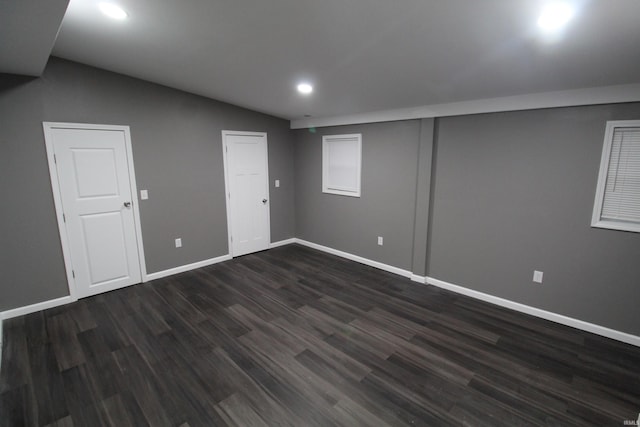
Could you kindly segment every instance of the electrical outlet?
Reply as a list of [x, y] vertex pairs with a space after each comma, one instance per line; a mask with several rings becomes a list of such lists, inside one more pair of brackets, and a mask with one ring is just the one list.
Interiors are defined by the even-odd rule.
[[182, 247], [182, 239], [180, 238], [176, 238], [175, 241], [175, 247], [178, 248]]
[[383, 237], [379, 236], [378, 235], [377, 244], [381, 246], [383, 245]]
[[544, 272], [535, 270], [533, 276], [533, 282], [542, 284], [541, 283], [543, 282], [543, 273]]

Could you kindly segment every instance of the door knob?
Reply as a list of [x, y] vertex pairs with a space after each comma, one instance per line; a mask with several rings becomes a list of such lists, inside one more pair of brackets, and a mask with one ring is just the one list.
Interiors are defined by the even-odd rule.
[[124, 202], [124, 205], [126, 208], [130, 208], [131, 206], [131, 202]]
[[267, 199], [266, 198], [262, 200], [262, 203], [265, 204], [267, 203]]

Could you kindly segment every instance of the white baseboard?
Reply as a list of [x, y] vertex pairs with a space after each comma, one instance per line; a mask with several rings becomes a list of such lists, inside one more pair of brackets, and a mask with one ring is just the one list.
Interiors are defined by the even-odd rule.
[[409, 278], [413, 277], [410, 271], [379, 262], [375, 261], [352, 254], [314, 243], [299, 239], [295, 239], [295, 243], [296, 243], [315, 249], [351, 260], [363, 264], [386, 271], [405, 277]]
[[[77, 300], [69, 296], [58, 298], [5, 311], [0, 313], [0, 331], [1, 333], [1, 320], [28, 314], [47, 309], [75, 302]], [[231, 255], [222, 256], [166, 270], [154, 273], [148, 274], [144, 277], [144, 282], [203, 267], [231, 259]], [[0, 333], [0, 348], [1, 348], [2, 335]]]
[[616, 340], [640, 347], [640, 337], [601, 326], [573, 318], [515, 302], [460, 286], [430, 277], [426, 277], [426, 283], [434, 286], [490, 303], [561, 324]]
[[71, 303], [77, 301], [70, 296], [66, 296], [58, 298], [13, 309], [5, 311], [0, 314], [0, 318], [7, 319], [19, 316], [28, 314], [47, 309]]
[[480, 300], [561, 324], [640, 347], [640, 337], [573, 318], [491, 295], [433, 278], [417, 275], [405, 270], [335, 249], [299, 239], [290, 239], [282, 244], [296, 243], [380, 269], [410, 278], [414, 282], [431, 285]]
[[297, 239], [295, 238], [290, 238], [288, 239], [270, 243], [269, 247], [270, 249], [295, 243], [296, 243]]
[[153, 273], [147, 274], [144, 279], [144, 282], [154, 280], [176, 274], [204, 267], [232, 259], [232, 258], [229, 254], [201, 261], [177, 267]]
[[[269, 248], [273, 248], [295, 243], [348, 259], [366, 265], [370, 266], [408, 278], [417, 283], [428, 284], [500, 306], [572, 327], [640, 347], [640, 337], [555, 313], [547, 311], [477, 291], [430, 277], [426, 277], [414, 274], [410, 271], [375, 261], [342, 251], [300, 239], [293, 238], [272, 243]], [[2, 348], [2, 320], [11, 318], [70, 303], [76, 301], [70, 296], [63, 297], [6, 311], [0, 313], [0, 361]], [[149, 281], [207, 266], [232, 259], [229, 254], [218, 257], [146, 275], [144, 281]]]
[[412, 273], [411, 276], [411, 280], [418, 283], [425, 284], [426, 282], [426, 277], [424, 276], [417, 275]]

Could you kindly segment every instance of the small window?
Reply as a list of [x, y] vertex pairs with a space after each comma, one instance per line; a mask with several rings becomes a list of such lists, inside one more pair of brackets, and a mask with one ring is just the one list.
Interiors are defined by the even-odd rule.
[[633, 121], [613, 121], [607, 122], [592, 222], [592, 226], [627, 231], [640, 232], [640, 120]]
[[361, 191], [361, 134], [352, 134], [348, 135], [343, 135], [323, 136], [323, 185], [322, 192], [355, 197], [360, 197]]

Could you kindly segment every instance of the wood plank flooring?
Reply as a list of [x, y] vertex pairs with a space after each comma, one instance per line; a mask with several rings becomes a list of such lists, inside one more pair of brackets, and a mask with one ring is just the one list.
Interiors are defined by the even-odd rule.
[[425, 425], [516, 426], [520, 425], [617, 426], [638, 418], [640, 407], [640, 349], [424, 285], [381, 271], [294, 244], [166, 278], [85, 299], [72, 304], [5, 321], [2, 371], [0, 377], [0, 426], [374, 426]]

